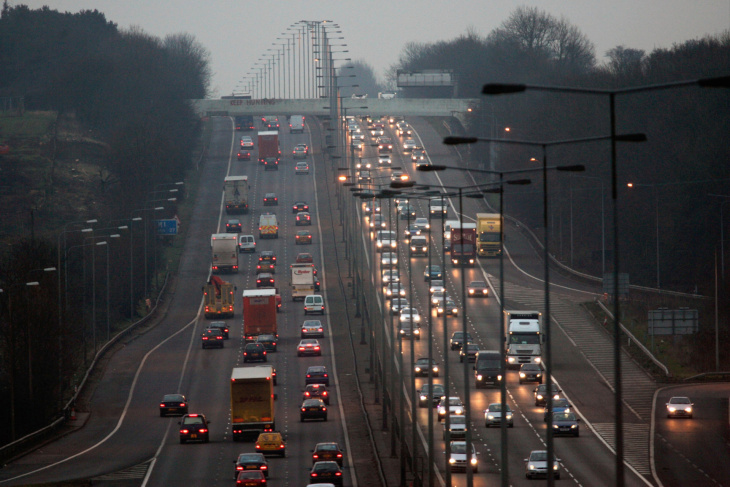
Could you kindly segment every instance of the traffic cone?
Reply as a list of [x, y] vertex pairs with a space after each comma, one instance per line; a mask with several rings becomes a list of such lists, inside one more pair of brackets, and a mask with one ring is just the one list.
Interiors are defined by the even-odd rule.
[[76, 411], [74, 406], [73, 408], [72, 406], [70, 416], [70, 420], [74, 421], [77, 419], [76, 415]]

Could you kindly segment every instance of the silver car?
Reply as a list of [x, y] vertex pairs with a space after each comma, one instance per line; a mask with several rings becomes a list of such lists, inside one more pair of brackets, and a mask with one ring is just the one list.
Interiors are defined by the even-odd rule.
[[[484, 413], [485, 423], [485, 427], [500, 426], [502, 421], [502, 412], [501, 403], [491, 403]], [[513, 413], [508, 404], [505, 404], [506, 411], [504, 416], [508, 427], [512, 428], [514, 426], [513, 421]]]
[[[547, 477], [548, 465], [548, 456], [546, 450], [533, 450], [530, 454], [529, 458], [525, 459], [526, 465], [526, 470], [525, 474], [526, 478], [531, 479], [539, 477]], [[555, 479], [560, 479], [560, 472], [559, 463], [562, 460], [558, 458], [554, 458], [553, 469], [553, 475]]]

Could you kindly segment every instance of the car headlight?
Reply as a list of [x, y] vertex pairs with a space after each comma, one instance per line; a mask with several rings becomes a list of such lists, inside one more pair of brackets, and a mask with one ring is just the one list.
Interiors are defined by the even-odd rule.
[[558, 469], [558, 464], [556, 463], [553, 464], [553, 468], [556, 472]]
[[675, 412], [676, 410], [676, 408], [672, 407], [668, 407], [669, 412]]
[[568, 413], [570, 413], [570, 408], [566, 408], [563, 412]]
[[472, 457], [471, 460], [471, 465], [476, 465], [477, 463], [477, 459], [476, 457]]
[[535, 363], [539, 364], [540, 362], [541, 364], [541, 357], [536, 357], [535, 359]]
[[463, 409], [458, 408], [454, 410], [454, 414], [457, 415], [462, 415], [464, 413], [463, 410]]
[[416, 251], [416, 247], [414, 246], [412, 246], [411, 249], [412, 252], [415, 252]]
[[572, 426], [571, 424], [571, 429], [575, 429], [579, 427], [578, 426], [577, 424], [573, 424]]
[[511, 414], [513, 413], [507, 413], [506, 415], [506, 419], [509, 420], [511, 420], [513, 415]]
[[426, 401], [428, 398], [428, 396], [424, 395], [420, 395], [419, 398], [422, 401]]
[[442, 407], [440, 407], [438, 411], [439, 414], [445, 414], [445, 409]]
[[415, 335], [420, 335], [420, 331], [419, 329], [415, 329], [414, 332]]
[[556, 424], [553, 424], [553, 428], [555, 429], [559, 429], [560, 426]]
[[524, 379], [526, 376], [527, 375], [523, 372], [520, 372], [519, 375], [519, 377]]
[[433, 372], [438, 372], [439, 370], [440, 369], [436, 366], [433, 367]]
[[529, 470], [534, 470], [535, 468], [536, 467], [532, 464], [529, 464], [528, 466]]
[[421, 368], [420, 367], [416, 367], [415, 370], [415, 372], [419, 373], [421, 372]]
[[507, 361], [511, 364], [514, 364], [516, 362], [516, 358], [514, 357], [508, 357]]
[[494, 415], [490, 414], [486, 417], [490, 420], [494, 420], [495, 419]]
[[469, 289], [468, 292], [470, 294], [474, 294], [475, 290], [471, 289]]
[[544, 399], [543, 395], [542, 394], [538, 394], [536, 397], [538, 401], [539, 400], [540, 401]]
[[457, 461], [453, 458], [449, 458], [449, 463], [451, 464], [453, 464]]
[[691, 407], [687, 407], [685, 410], [685, 412], [690, 413], [692, 412], [692, 408]]
[[477, 380], [479, 381], [483, 380], [483, 376], [480, 374], [479, 373], [476, 377]]

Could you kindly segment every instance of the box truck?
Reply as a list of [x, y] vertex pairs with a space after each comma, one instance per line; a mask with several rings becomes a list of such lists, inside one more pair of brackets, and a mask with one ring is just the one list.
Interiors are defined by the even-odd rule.
[[274, 393], [273, 388], [272, 372], [270, 367], [242, 367], [233, 369], [230, 382], [232, 435], [234, 441], [245, 439], [255, 439], [261, 433], [267, 431], [273, 431], [275, 427]]
[[481, 257], [485, 256], [490, 257], [498, 256], [501, 252], [502, 244], [502, 219], [500, 214], [496, 213], [477, 213], [477, 254]]
[[276, 297], [277, 293], [276, 288], [264, 288], [260, 289], [252, 289], [244, 290], [242, 294], [243, 300], [243, 322], [244, 338], [247, 343], [255, 341], [257, 336], [263, 334], [272, 334], [278, 336], [277, 310], [278, 310]]
[[508, 368], [519, 368], [522, 364], [529, 363], [538, 364], [542, 362], [543, 326], [541, 313], [537, 311], [526, 311], [504, 310], [503, 332], [505, 336], [506, 358]]

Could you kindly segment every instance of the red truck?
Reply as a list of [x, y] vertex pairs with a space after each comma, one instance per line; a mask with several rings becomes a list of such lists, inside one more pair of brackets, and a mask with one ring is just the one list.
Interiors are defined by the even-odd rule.
[[277, 290], [274, 288], [264, 288], [260, 289], [243, 290], [243, 315], [244, 335], [246, 343], [255, 341], [257, 336], [263, 334], [272, 334], [278, 337], [277, 314], [278, 309], [277, 304]]
[[281, 153], [279, 144], [278, 131], [260, 131], [258, 134], [259, 163], [265, 166], [265, 170], [278, 170], [279, 162]]
[[473, 267], [476, 260], [477, 251], [476, 246], [476, 223], [462, 223], [451, 227], [451, 258], [454, 266], [466, 266]]

